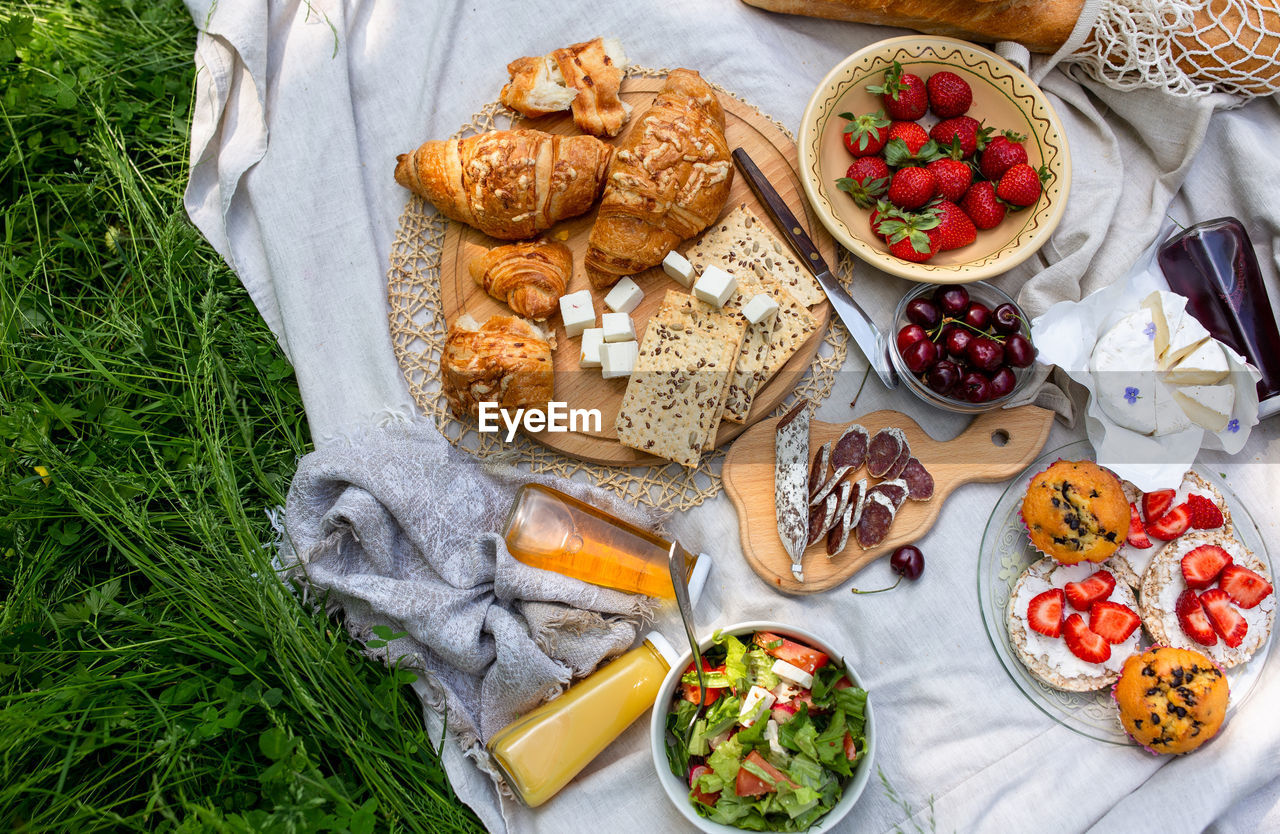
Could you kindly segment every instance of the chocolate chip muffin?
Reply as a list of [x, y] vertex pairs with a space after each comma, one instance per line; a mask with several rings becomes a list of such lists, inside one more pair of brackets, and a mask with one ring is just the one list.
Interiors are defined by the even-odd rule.
[[1074, 564], [1082, 561], [1101, 562], [1114, 554], [1125, 541], [1130, 521], [1129, 505], [1119, 480], [1115, 475], [1093, 462], [1060, 460], [1032, 478], [1021, 507], [1021, 513], [1032, 543], [1038, 550], [1064, 564]]
[[1122, 725], [1133, 739], [1155, 754], [1176, 754], [1190, 752], [1214, 736], [1223, 723], [1228, 703], [1228, 685], [1224, 674], [1212, 660], [1195, 650], [1166, 647], [1154, 647], [1127, 659], [1113, 691]]

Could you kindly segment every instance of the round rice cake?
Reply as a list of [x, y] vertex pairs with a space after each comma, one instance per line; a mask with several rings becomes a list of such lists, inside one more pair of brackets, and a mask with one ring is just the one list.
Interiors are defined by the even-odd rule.
[[[1034, 676], [1047, 685], [1060, 690], [1080, 692], [1096, 690], [1109, 686], [1117, 680], [1125, 660], [1140, 649], [1141, 628], [1136, 629], [1124, 643], [1111, 646], [1111, 657], [1102, 664], [1089, 663], [1073, 655], [1063, 637], [1050, 637], [1030, 629], [1026, 619], [1029, 602], [1037, 595], [1052, 588], [1064, 588], [1069, 583], [1082, 581], [1103, 567], [1095, 563], [1062, 564], [1050, 557], [1044, 557], [1030, 565], [1019, 578], [1011, 594], [1007, 622], [1011, 644], [1017, 657]], [[1126, 605], [1136, 612], [1137, 604], [1131, 589], [1118, 580], [1108, 600]], [[1088, 622], [1088, 612], [1076, 612], [1067, 601], [1063, 613], [1064, 619], [1072, 613], [1079, 613]]]
[[1148, 567], [1141, 586], [1139, 612], [1145, 627], [1156, 643], [1200, 651], [1227, 669], [1246, 662], [1268, 639], [1273, 627], [1276, 608], [1276, 594], [1272, 593], [1251, 610], [1235, 606], [1247, 623], [1248, 630], [1239, 647], [1229, 647], [1219, 638], [1215, 645], [1205, 646], [1191, 639], [1182, 629], [1175, 610], [1177, 599], [1187, 587], [1181, 568], [1181, 558], [1195, 548], [1208, 543], [1221, 547], [1231, 556], [1234, 563], [1250, 569], [1272, 582], [1272, 577], [1265, 564], [1236, 538], [1219, 530], [1190, 532], [1166, 545]]
[[[1127, 583], [1135, 590], [1139, 589], [1148, 566], [1159, 552], [1167, 545], [1159, 539], [1150, 536], [1152, 548], [1136, 548], [1126, 541], [1122, 543], [1118, 551], [1107, 560], [1106, 565], [1118, 579]], [[1224, 525], [1214, 530], [1231, 535], [1234, 531], [1229, 508], [1223, 495], [1213, 484], [1193, 470], [1189, 470], [1183, 477], [1170, 506], [1175, 507], [1187, 501], [1191, 495], [1199, 495], [1213, 502], [1223, 514]], [[1122, 481], [1122, 487], [1128, 501], [1137, 505], [1141, 514], [1143, 492], [1130, 482]], [[1143, 519], [1149, 523], [1153, 519]]]

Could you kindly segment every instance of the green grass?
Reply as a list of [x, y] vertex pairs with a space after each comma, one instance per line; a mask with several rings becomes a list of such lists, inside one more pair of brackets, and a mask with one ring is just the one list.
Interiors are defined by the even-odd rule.
[[181, 3], [52, 0], [8, 5], [0, 19], [0, 531], [0, 824], [16, 831], [477, 831], [479, 823], [453, 797], [406, 683], [410, 676], [361, 659], [339, 624], [302, 605], [270, 570], [272, 531], [263, 509], [279, 505], [309, 436], [292, 370], [233, 274], [187, 221], [183, 209], [195, 31]]

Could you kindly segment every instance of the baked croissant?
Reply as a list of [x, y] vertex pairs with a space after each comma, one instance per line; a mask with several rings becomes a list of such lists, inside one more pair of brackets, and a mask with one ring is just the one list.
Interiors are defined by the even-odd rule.
[[531, 238], [563, 219], [585, 213], [598, 197], [613, 150], [610, 146], [591, 136], [559, 136], [533, 130], [493, 131], [461, 139], [425, 142], [411, 154], [398, 155], [395, 181], [433, 203], [442, 214], [498, 239], [513, 240]]
[[534, 241], [509, 244], [497, 247], [471, 259], [469, 263], [470, 275], [488, 294], [505, 303], [518, 315], [537, 320], [544, 320], [557, 310], [559, 298], [563, 295], [572, 274], [572, 254], [565, 244], [557, 242]]
[[724, 113], [714, 91], [694, 70], [674, 69], [649, 109], [643, 114], [619, 147], [610, 165], [599, 212], [591, 231], [585, 263], [592, 287], [607, 288], [624, 275], [629, 275], [659, 264], [678, 243], [697, 234], [717, 219], [729, 194], [733, 173], [724, 131]]
[[630, 106], [618, 97], [623, 72], [629, 63], [618, 38], [598, 38], [555, 50], [547, 56], [518, 58], [507, 66], [511, 81], [501, 89], [500, 99], [503, 104], [532, 119], [572, 108], [575, 125], [584, 132], [597, 136], [615, 137], [622, 129], [630, 114]]
[[480, 402], [496, 402], [501, 408], [544, 407], [553, 395], [553, 378], [552, 347], [543, 331], [529, 322], [514, 316], [492, 316], [479, 325], [470, 315], [463, 315], [449, 328], [441, 360], [442, 389], [455, 416], [478, 416]]

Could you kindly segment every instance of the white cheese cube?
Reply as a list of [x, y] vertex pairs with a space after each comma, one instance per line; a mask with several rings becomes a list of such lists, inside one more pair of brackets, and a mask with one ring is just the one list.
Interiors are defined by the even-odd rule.
[[601, 347], [603, 343], [603, 328], [590, 327], [582, 332], [580, 362], [580, 367], [587, 368], [596, 368], [601, 367]]
[[781, 755], [787, 755], [788, 751], [780, 744], [778, 729], [779, 726], [776, 721], [770, 718], [767, 723], [763, 734], [769, 745], [772, 752]]
[[1224, 380], [1229, 372], [1226, 356], [1220, 343], [1214, 339], [1208, 339], [1185, 356], [1170, 369], [1167, 379], [1171, 384], [1184, 385], [1212, 386]]
[[806, 689], [811, 689], [813, 684], [813, 676], [803, 670], [784, 660], [776, 659], [771, 668], [773, 673], [784, 680]]
[[632, 278], [624, 276], [612, 288], [605, 297], [604, 302], [609, 309], [617, 313], [630, 313], [636, 309], [645, 295]]
[[589, 290], [583, 290], [565, 295], [559, 299], [562, 321], [567, 335], [571, 337], [581, 334], [587, 327], [594, 325], [596, 317], [591, 294]]
[[1235, 389], [1231, 384], [1210, 386], [1186, 386], [1174, 390], [1173, 397], [1190, 420], [1208, 431], [1219, 432], [1226, 428], [1234, 407]]
[[776, 315], [779, 309], [778, 303], [767, 293], [759, 293], [751, 298], [742, 308], [741, 313], [752, 325], [756, 325]]
[[704, 270], [702, 275], [695, 283], [693, 287], [693, 293], [698, 299], [716, 307], [722, 307], [732, 295], [737, 287], [737, 279], [731, 274], [715, 266], [707, 266]]
[[636, 333], [630, 316], [626, 313], [604, 313], [601, 317], [603, 340], [607, 343], [632, 341], [636, 340]]
[[688, 287], [693, 283], [695, 276], [694, 268], [690, 262], [680, 254], [673, 250], [667, 254], [662, 263], [665, 273], [683, 286]]
[[608, 379], [629, 376], [633, 371], [638, 355], [638, 343], [634, 341], [606, 343], [601, 344], [601, 362], [603, 378]]
[[739, 723], [744, 727], [751, 727], [773, 704], [775, 699], [771, 692], [757, 685], [751, 687], [740, 710]]

